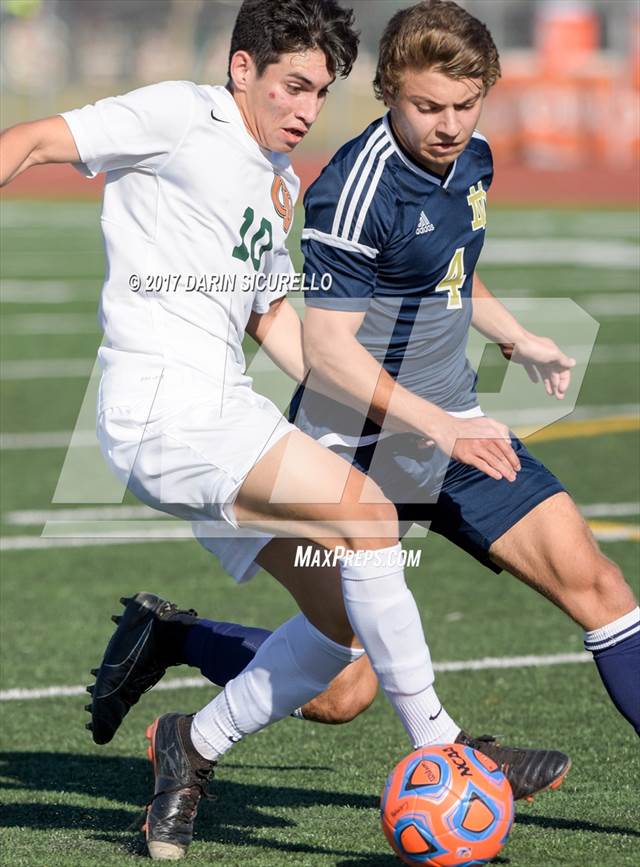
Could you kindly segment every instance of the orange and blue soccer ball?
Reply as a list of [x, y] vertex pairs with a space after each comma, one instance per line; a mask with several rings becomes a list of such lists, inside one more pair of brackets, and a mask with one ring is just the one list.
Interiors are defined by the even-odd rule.
[[483, 864], [492, 859], [506, 843], [513, 822], [514, 808], [511, 787], [503, 774], [492, 760], [472, 748], [457, 744], [419, 748], [403, 759], [388, 776], [381, 800], [381, 821], [387, 840], [401, 860], [410, 865], [426, 865], [430, 867], [466, 867]]

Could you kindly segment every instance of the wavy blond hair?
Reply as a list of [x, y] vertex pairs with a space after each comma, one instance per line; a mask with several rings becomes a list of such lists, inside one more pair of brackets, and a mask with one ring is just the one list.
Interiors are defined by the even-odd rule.
[[423, 69], [432, 68], [455, 79], [473, 78], [482, 80], [485, 94], [501, 75], [498, 52], [490, 32], [484, 24], [451, 0], [425, 0], [418, 4], [398, 12], [389, 21], [381, 39], [374, 88], [376, 96], [387, 104], [397, 96], [403, 72], [407, 69]]

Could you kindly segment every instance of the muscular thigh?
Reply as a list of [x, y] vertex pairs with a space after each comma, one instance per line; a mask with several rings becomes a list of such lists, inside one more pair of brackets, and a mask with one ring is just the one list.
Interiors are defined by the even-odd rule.
[[397, 525], [394, 509], [374, 482], [344, 460], [299, 431], [294, 431], [277, 443], [251, 470], [240, 489], [235, 506], [238, 523], [244, 526], [256, 526], [275, 535], [285, 535], [306, 538], [334, 548], [337, 535], [342, 539], [358, 539], [365, 548], [372, 539], [389, 538], [391, 545], [397, 538]]
[[523, 580], [547, 596], [558, 602], [565, 590], [576, 590], [589, 586], [603, 556], [588, 526], [570, 496], [565, 492], [560, 492], [540, 503], [523, 517], [492, 544], [489, 551], [491, 559], [497, 564]]

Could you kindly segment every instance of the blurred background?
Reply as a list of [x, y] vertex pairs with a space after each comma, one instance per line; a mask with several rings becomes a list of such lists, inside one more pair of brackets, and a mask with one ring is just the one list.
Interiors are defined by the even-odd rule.
[[[140, 852], [127, 827], [147, 797], [148, 770], [142, 768], [143, 727], [164, 709], [201, 706], [204, 692], [176, 671], [168, 685], [182, 693], [151, 692], [131, 713], [113, 745], [96, 748], [83, 727], [86, 677], [110, 636], [115, 599], [144, 587], [217, 619], [273, 628], [294, 613], [290, 597], [264, 574], [236, 592], [216, 561], [189, 538], [189, 526], [144, 508], [112, 478], [95, 442], [96, 352], [102, 337], [95, 314], [105, 271], [99, 216], [103, 177], [89, 181], [68, 166], [33, 167], [1, 191], [0, 202], [0, 544], [2, 563], [0, 732], [2, 867], [140, 867]], [[476, 336], [468, 355], [478, 364], [481, 404], [511, 424], [570, 491], [606, 554], [619, 563], [637, 592], [640, 588], [640, 333], [638, 175], [638, 1], [461, 0], [493, 30], [505, 73], [487, 100], [481, 128], [493, 145], [497, 163], [480, 272], [487, 285], [535, 331], [552, 336], [577, 360], [571, 391], [563, 403], [551, 401], [494, 347]], [[407, 543], [425, 548], [422, 567], [408, 576], [424, 619], [443, 701], [474, 731], [491, 731], [518, 744], [553, 744], [573, 755], [570, 781], [550, 799], [528, 804], [502, 862], [525, 867], [555, 864], [637, 867], [637, 739], [607, 703], [593, 665], [582, 665], [582, 635], [578, 627], [524, 585], [485, 570], [441, 537], [421, 534]], [[290, 719], [241, 745], [217, 782], [215, 806], [204, 804], [189, 867], [217, 864], [259, 867], [369, 867], [393, 862], [377, 823], [374, 795], [405, 746], [391, 708], [380, 700], [363, 719], [322, 732]], [[2, 126], [44, 116], [158, 80], [176, 78], [224, 84], [230, 31], [239, 3], [222, 0], [0, 0]], [[334, 150], [383, 111], [371, 90], [378, 38], [392, 13], [412, 0], [342, 0], [355, 7], [363, 37], [361, 55], [348, 82], [336, 84], [316, 128], [293, 157], [306, 184]], [[249, 370], [258, 391], [286, 407], [293, 385], [257, 355]], [[299, 269], [301, 206], [288, 244]], [[533, 668], [506, 668], [534, 655], [559, 664]], [[498, 658], [499, 669], [464, 671], [486, 657]]]
[[[632, 202], [638, 195], [636, 167], [640, 150], [640, 3], [636, 0], [462, 0], [462, 4], [488, 25], [501, 52], [503, 75], [487, 102], [480, 128], [490, 140], [499, 170], [493, 195], [505, 199]], [[187, 79], [208, 83], [225, 82], [229, 36], [240, 0], [1, 0], [2, 60], [2, 126], [51, 114], [162, 79]], [[324, 159], [383, 110], [371, 94], [378, 41], [386, 21], [396, 10], [409, 5], [408, 0], [351, 0], [362, 36], [360, 56], [348, 82], [338, 82], [313, 134], [293, 160], [306, 185], [317, 173]], [[51, 187], [51, 192], [96, 195], [100, 191], [65, 169], [49, 170], [46, 185], [40, 174], [27, 175], [11, 188], [11, 196], [30, 191], [33, 184]]]

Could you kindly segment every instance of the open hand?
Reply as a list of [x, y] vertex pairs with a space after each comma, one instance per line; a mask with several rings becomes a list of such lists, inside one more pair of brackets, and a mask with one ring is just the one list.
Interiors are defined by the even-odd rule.
[[576, 360], [566, 355], [552, 339], [529, 334], [514, 345], [501, 345], [504, 356], [523, 365], [531, 381], [535, 383], [542, 381], [547, 394], [560, 400], [564, 399], [571, 380], [571, 370], [576, 364]]
[[504, 478], [511, 482], [515, 481], [517, 472], [521, 469], [519, 460], [511, 444], [510, 432], [507, 426], [493, 419], [486, 417], [467, 419], [450, 418], [450, 422], [445, 429], [435, 432], [432, 436], [432, 441], [458, 461], [475, 467], [494, 479], [499, 480]]

